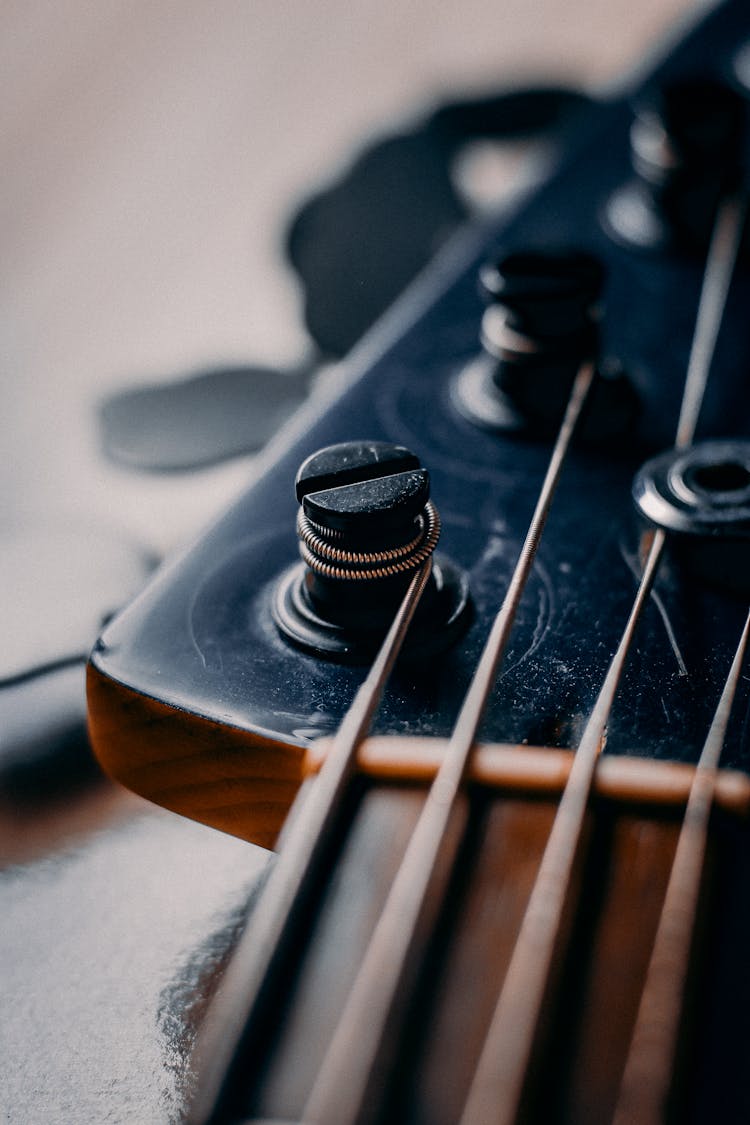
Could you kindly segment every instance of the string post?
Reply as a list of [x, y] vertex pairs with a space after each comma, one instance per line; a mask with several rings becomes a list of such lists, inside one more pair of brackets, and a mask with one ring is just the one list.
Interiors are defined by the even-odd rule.
[[[440, 517], [430, 497], [430, 476], [413, 453], [401, 446], [379, 441], [352, 441], [323, 448], [305, 460], [296, 476], [295, 489], [298, 502], [297, 533], [302, 564], [285, 573], [278, 586], [274, 606], [275, 620], [285, 638], [308, 651], [346, 663], [364, 663], [374, 655], [415, 571], [431, 558], [440, 535]], [[453, 564], [437, 557], [406, 649], [410, 654], [440, 651], [453, 641], [465, 623], [469, 602], [467, 577]]]
[[[485, 264], [479, 271], [479, 289], [486, 303], [480, 330], [481, 354], [459, 374], [454, 389], [454, 401], [463, 414], [486, 429], [527, 431], [532, 436], [552, 436], [560, 425], [580, 364], [598, 359], [605, 271], [597, 258], [580, 250], [517, 251]], [[601, 366], [582, 427], [585, 437], [609, 441], [630, 428], [637, 404], [633, 388], [616, 363], [608, 362]]]
[[681, 78], [649, 91], [635, 103], [630, 135], [632, 178], [612, 195], [605, 210], [607, 224], [617, 239], [644, 249], [706, 253], [718, 205], [724, 196], [736, 190], [740, 176], [740, 160], [746, 117], [745, 100], [739, 92], [727, 83], [712, 77], [696, 75]]
[[674, 450], [651, 459], [637, 473], [633, 483], [633, 497], [639, 514], [648, 524], [670, 532], [670, 548], [692, 573], [709, 584], [747, 596], [750, 592], [750, 441], [738, 440], [700, 442], [685, 450]]

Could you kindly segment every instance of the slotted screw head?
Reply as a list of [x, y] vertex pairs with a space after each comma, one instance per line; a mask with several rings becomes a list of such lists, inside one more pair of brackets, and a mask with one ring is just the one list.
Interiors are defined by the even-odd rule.
[[423, 510], [430, 494], [429, 473], [421, 467], [417, 457], [404, 447], [380, 441], [354, 441], [329, 446], [308, 457], [300, 468], [295, 482], [296, 494], [308, 519], [324, 527], [358, 536], [378, 535], [400, 529], [414, 521]]

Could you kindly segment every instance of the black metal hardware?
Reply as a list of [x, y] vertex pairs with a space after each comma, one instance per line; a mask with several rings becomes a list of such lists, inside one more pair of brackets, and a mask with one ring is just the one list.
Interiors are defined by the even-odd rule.
[[[500, 431], [515, 430], [548, 437], [558, 428], [579, 366], [584, 360], [597, 358], [604, 270], [597, 257], [578, 251], [531, 251], [509, 254], [498, 261], [486, 263], [479, 271], [479, 287], [488, 303], [481, 324], [482, 353], [462, 370], [454, 386], [454, 401], [464, 415], [482, 427]], [[598, 381], [588, 413], [586, 436], [608, 441], [631, 426], [637, 403], [635, 393], [619, 367], [610, 365]]]
[[746, 114], [745, 100], [736, 90], [716, 78], [696, 76], [675, 81], [648, 93], [636, 103], [630, 133], [630, 143], [633, 178], [613, 194], [606, 207], [606, 223], [616, 237], [629, 244], [652, 250], [677, 249], [691, 251], [703, 251], [709, 239], [719, 199], [736, 185]]
[[[296, 477], [296, 495], [301, 504], [296, 525], [303, 565], [288, 571], [280, 581], [274, 603], [274, 616], [283, 635], [301, 648], [337, 660], [354, 664], [370, 658], [383, 636], [415, 570], [431, 556], [440, 536], [440, 519], [430, 499], [429, 475], [415, 456], [403, 447], [380, 441], [353, 441], [326, 447], [305, 460]], [[465, 576], [445, 559], [436, 559], [407, 648], [412, 654], [442, 651], [461, 630], [468, 605], [468, 585]]]

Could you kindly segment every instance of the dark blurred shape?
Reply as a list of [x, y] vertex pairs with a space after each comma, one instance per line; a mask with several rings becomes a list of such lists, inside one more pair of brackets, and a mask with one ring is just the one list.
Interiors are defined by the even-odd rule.
[[482, 138], [512, 140], [567, 128], [576, 113], [590, 107], [592, 99], [582, 91], [568, 87], [551, 85], [506, 90], [479, 98], [448, 102], [439, 107], [428, 120], [426, 128], [437, 133], [444, 145], [451, 150], [470, 140]]
[[[468, 215], [467, 206], [454, 182], [453, 162], [462, 145], [479, 138], [513, 140], [558, 130], [591, 102], [585, 95], [567, 88], [543, 87], [508, 91], [477, 99], [445, 103], [409, 132], [381, 139], [364, 149], [344, 176], [303, 204], [291, 221], [285, 250], [303, 288], [305, 322], [313, 340], [325, 357], [342, 357], [384, 313]], [[309, 364], [295, 371], [280, 371], [260, 366], [214, 369], [180, 380], [126, 390], [105, 400], [99, 410], [104, 451], [115, 462], [139, 470], [172, 471], [196, 469], [260, 450], [305, 398], [313, 365]]]
[[452, 179], [452, 162], [461, 146], [479, 138], [511, 140], [557, 129], [591, 102], [585, 95], [567, 88], [545, 87], [503, 92], [479, 99], [445, 103], [412, 132], [379, 140], [362, 151], [345, 176], [304, 204], [290, 226], [286, 252], [303, 285], [306, 327], [320, 348], [331, 355], [343, 356], [395, 300], [468, 214]]
[[344, 178], [310, 201], [297, 216], [288, 235], [288, 255], [301, 280], [305, 294], [304, 320], [312, 337], [327, 354], [343, 356], [387, 308], [466, 216], [464, 209], [453, 188], [443, 148], [433, 133], [418, 132], [380, 141], [363, 152]]
[[30, 526], [7, 530], [0, 538], [0, 568], [3, 574], [0, 613], [4, 628], [4, 642], [0, 656], [0, 789], [14, 796], [33, 792], [38, 795], [97, 772], [86, 738], [84, 675], [85, 660], [104, 622], [136, 593], [155, 561], [133, 543], [84, 523], [62, 527]]
[[216, 368], [184, 379], [126, 390], [107, 399], [99, 406], [104, 451], [113, 461], [136, 469], [154, 471], [174, 471], [205, 467], [239, 455], [258, 451], [306, 398], [310, 375], [309, 368], [284, 372], [261, 366]]
[[100, 776], [100, 770], [89, 747], [86, 728], [85, 665], [82, 661], [0, 688], [0, 793], [18, 803], [39, 800], [78, 786]]

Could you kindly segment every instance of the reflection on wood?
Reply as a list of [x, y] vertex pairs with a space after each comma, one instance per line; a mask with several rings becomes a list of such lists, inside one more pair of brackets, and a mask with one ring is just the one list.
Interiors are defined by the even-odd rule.
[[[682, 810], [669, 800], [663, 805], [594, 797], [588, 816], [585, 854], [571, 903], [557, 991], [548, 997], [547, 1018], [538, 1038], [525, 1098], [524, 1121], [590, 1125], [607, 1120], [615, 1101], [676, 844]], [[383, 1079], [384, 1119], [445, 1125], [458, 1120], [557, 807], [555, 796], [511, 794], [485, 787], [471, 787], [469, 818], [459, 818], [463, 835], [455, 870], [440, 904], [439, 919], [415, 991], [410, 993], [406, 1030], [398, 1040], [393, 1071]], [[374, 780], [365, 783], [355, 801], [352, 821], [273, 1007], [254, 1029], [246, 1055], [244, 1080], [227, 1109], [250, 1118], [299, 1119], [424, 798], [423, 784]], [[696, 977], [691, 1019], [683, 1027], [683, 1050], [701, 1065], [689, 1065], [682, 1075], [681, 1100], [705, 1099], [720, 1082], [729, 1107], [740, 1105], [742, 1075], [735, 1056], [749, 1043], [745, 1026], [730, 1050], [703, 1054], [725, 1019], [737, 1027], [737, 1015], [750, 998], [750, 979], [723, 970], [716, 948], [738, 948], [750, 935], [750, 913], [733, 906], [748, 890], [748, 864], [736, 859], [747, 836], [747, 822], [718, 809], [712, 832], [712, 852], [723, 867], [720, 880], [710, 865], [710, 910], [703, 909], [704, 930], [698, 950], [704, 973]]]

